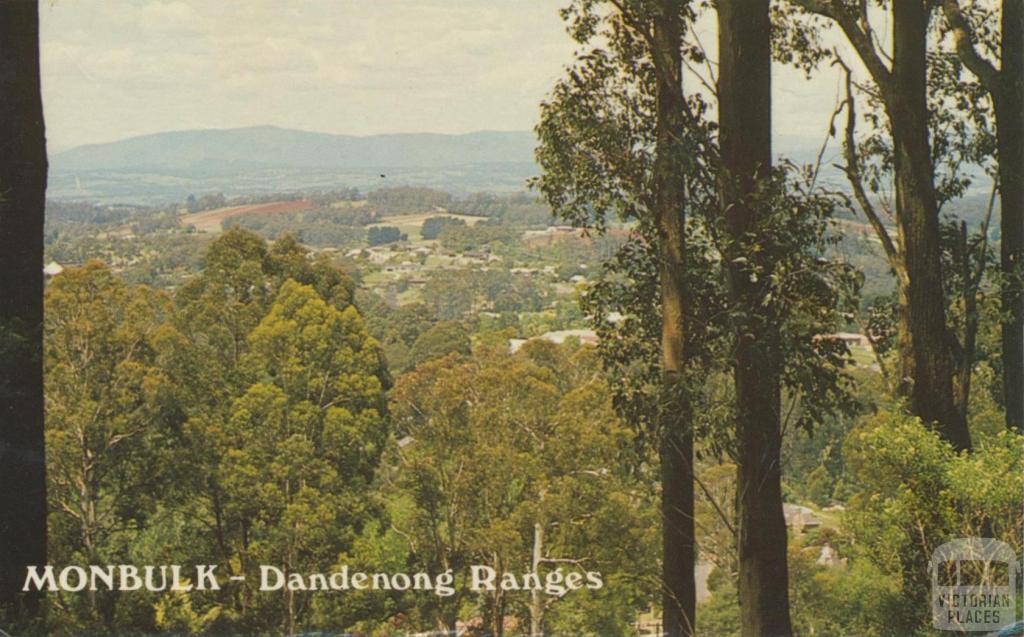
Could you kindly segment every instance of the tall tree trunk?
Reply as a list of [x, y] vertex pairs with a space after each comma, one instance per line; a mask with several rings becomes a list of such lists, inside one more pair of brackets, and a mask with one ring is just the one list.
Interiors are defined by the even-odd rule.
[[904, 362], [905, 371], [913, 381], [910, 393], [912, 412], [927, 422], [936, 423], [942, 436], [959, 450], [969, 449], [971, 445], [967, 424], [956, 404], [953, 386], [955, 372], [950, 333], [947, 325], [943, 287], [938, 209], [930, 147], [927, 113], [927, 36], [930, 10], [922, 0], [893, 3], [893, 48], [892, 81], [887, 88], [886, 105], [893, 135], [896, 209], [908, 280], [907, 303], [904, 314], [913, 350], [912, 358]]
[[[543, 633], [544, 614], [546, 609], [546, 602], [541, 590], [534, 588], [531, 592], [529, 611], [530, 615], [530, 637], [540, 637]], [[531, 572], [540, 579], [540, 568], [543, 559], [544, 527], [540, 521], [534, 523], [534, 538], [532, 556]]]
[[1002, 326], [1002, 348], [1004, 372], [1004, 392], [1007, 427], [1024, 432], [1024, 0], [1004, 0], [1002, 7], [1002, 62], [1000, 76], [1001, 82], [995, 94], [1001, 211], [1001, 267], [1005, 277], [1002, 293], [1002, 307], [1007, 319]]
[[[492, 604], [490, 615], [490, 624], [489, 628], [491, 637], [504, 637], [505, 612], [506, 600], [505, 592], [499, 585], [493, 593], [491, 598]], [[503, 561], [497, 553], [493, 553], [492, 568], [499, 574], [503, 573]]]
[[[781, 481], [780, 370], [775, 317], [765, 315], [763, 292], [744, 264], [758, 258], [752, 253], [727, 255], [730, 266], [730, 291], [734, 304], [749, 317], [738, 330], [734, 364], [738, 452], [737, 501], [741, 635], [745, 637], [776, 637], [793, 635], [788, 601], [787, 532], [782, 507]], [[754, 231], [760, 213], [753, 198], [759, 181], [769, 176], [771, 165], [771, 70], [769, 0], [718, 0], [719, 53], [719, 111], [720, 141], [723, 167], [722, 192], [726, 227], [732, 241], [744, 246], [747, 233]], [[736, 262], [733, 258], [742, 256], [748, 261]]]
[[0, 547], [0, 611], [29, 618], [39, 607], [40, 594], [21, 595], [27, 565], [46, 563], [46, 496], [44, 459], [42, 357], [43, 227], [47, 166], [40, 83], [38, 6], [34, 1], [0, 1], [0, 351]]
[[953, 383], [957, 370], [954, 358], [953, 335], [947, 323], [940, 250], [938, 209], [928, 125], [927, 82], [927, 55], [928, 29], [931, 12], [938, 4], [933, 0], [902, 0], [892, 3], [892, 41], [891, 70], [886, 61], [887, 55], [878, 48], [877, 41], [885, 39], [874, 32], [860, 11], [867, 11], [867, 5], [862, 3], [859, 10], [849, 4], [828, 0], [790, 0], [795, 4], [819, 15], [827, 16], [839, 26], [876, 84], [885, 107], [892, 134], [897, 216], [902, 260], [906, 270], [900, 272], [901, 322], [900, 330], [901, 392], [909, 395], [911, 412], [937, 428], [942, 437], [958, 449], [969, 449], [971, 444], [967, 422], [958, 406]]
[[685, 327], [687, 296], [684, 259], [685, 251], [685, 126], [681, 52], [683, 28], [679, 0], [661, 0], [654, 23], [655, 63], [658, 69], [656, 162], [654, 168], [655, 202], [660, 238], [661, 272], [663, 397], [660, 404], [660, 426], [661, 506], [663, 530], [663, 631], [667, 637], [684, 637], [694, 635], [696, 591], [694, 575], [695, 561], [692, 409], [684, 379], [687, 364]]

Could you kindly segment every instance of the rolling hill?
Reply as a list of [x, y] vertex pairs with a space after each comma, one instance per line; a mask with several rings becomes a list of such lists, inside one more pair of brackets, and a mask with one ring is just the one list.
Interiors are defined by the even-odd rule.
[[536, 141], [531, 132], [503, 132], [487, 131], [458, 135], [432, 134], [395, 134], [357, 137], [262, 126], [236, 129], [166, 132], [70, 149], [51, 156], [50, 196], [55, 198], [146, 202], [180, 200], [191, 193], [220, 192], [230, 194], [354, 186], [362, 188], [404, 184], [429, 185], [455, 190], [492, 189], [520, 189], [525, 179], [537, 172], [532, 156]]
[[[48, 195], [51, 199], [146, 204], [182, 201], [188, 196], [219, 192], [227, 196], [294, 191], [328, 190], [353, 186], [364, 191], [384, 186], [414, 185], [433, 187], [458, 194], [476, 191], [504, 192], [522, 190], [527, 179], [540, 172], [532, 156], [537, 143], [532, 131], [485, 131], [456, 135], [419, 133], [355, 136], [320, 133], [266, 126], [244, 128], [195, 130], [151, 134], [103, 144], [81, 146], [51, 155]], [[799, 162], [814, 162], [821, 142], [777, 132], [776, 152]], [[834, 143], [823, 159], [822, 183], [845, 190], [846, 180], [832, 164], [840, 160]], [[982, 187], [971, 194], [987, 194], [987, 179], [978, 179]]]

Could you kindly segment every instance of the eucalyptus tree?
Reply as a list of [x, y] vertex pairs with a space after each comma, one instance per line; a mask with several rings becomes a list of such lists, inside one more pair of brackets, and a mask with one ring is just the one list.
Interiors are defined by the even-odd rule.
[[[771, 29], [769, 0], [721, 0], [718, 4], [719, 108], [722, 216], [729, 243], [725, 258], [728, 265], [730, 299], [740, 313], [734, 353], [734, 378], [736, 398], [737, 510], [739, 574], [738, 587], [742, 633], [745, 637], [793, 635], [788, 596], [787, 533], [782, 507], [781, 480], [781, 353], [778, 347], [778, 323], [774, 305], [765, 298], [765, 287], [760, 277], [775, 270], [770, 254], [777, 248], [766, 241], [759, 227], [770, 213], [765, 209], [764, 185], [770, 181], [772, 168], [771, 99]], [[755, 249], [752, 240], [766, 249]]]
[[0, 2], [0, 111], [0, 299], [0, 422], [0, 567], [0, 613], [37, 609], [38, 596], [21, 596], [26, 565], [46, 563], [46, 494], [44, 456], [42, 350], [43, 281], [43, 226], [47, 168], [43, 113], [40, 88], [38, 7], [36, 2]]
[[243, 622], [255, 617], [280, 618], [280, 629], [289, 635], [310, 624], [309, 599], [288, 587], [278, 596], [257, 595], [255, 574], [260, 564], [278, 564], [288, 573], [309, 572], [337, 558], [340, 551], [349, 548], [363, 525], [376, 518], [378, 512], [372, 493], [374, 474], [387, 437], [378, 345], [366, 331], [360, 314], [353, 304], [339, 310], [311, 287], [289, 279], [283, 283], [267, 312], [247, 336], [249, 348], [240, 366], [244, 379], [242, 391], [232, 398], [226, 416], [199, 413], [185, 424], [185, 435], [211, 485], [207, 491], [215, 509], [203, 521], [217, 532], [217, 541], [226, 548], [233, 575], [249, 575], [239, 612]]
[[[862, 195], [865, 180], [848, 158], [846, 170], [861, 206], [878, 235], [896, 275], [901, 307], [900, 340], [900, 390], [908, 397], [911, 410], [926, 422], [935, 423], [942, 436], [958, 449], [969, 449], [972, 445], [965, 414], [953, 383], [957, 375], [957, 357], [964, 351], [950, 327], [947, 313], [941, 236], [940, 207], [948, 186], [954, 193], [962, 182], [939, 183], [936, 173], [937, 144], [932, 135], [934, 105], [929, 103], [930, 31], [936, 3], [926, 0], [912, 0], [875, 3], [849, 0], [785, 0], [838, 28], [868, 74], [867, 96], [882, 109], [875, 123], [887, 134], [884, 163], [890, 164], [894, 182], [894, 215], [899, 236], [893, 241], [881, 217]], [[872, 11], [886, 12], [887, 24], [891, 24], [891, 51], [879, 44], [890, 40], [872, 21]], [[805, 45], [818, 40], [806, 32], [796, 41]]]
[[536, 155], [544, 172], [536, 183], [557, 214], [577, 225], [603, 231], [611, 214], [636, 223], [657, 254], [661, 324], [660, 353], [660, 399], [656, 421], [662, 492], [663, 554], [663, 630], [670, 636], [693, 635], [696, 594], [693, 572], [695, 564], [692, 410], [684, 380], [689, 365], [688, 294], [686, 287], [686, 239], [687, 177], [695, 168], [693, 109], [683, 90], [684, 33], [693, 14], [687, 0], [575, 0], [562, 12], [574, 40], [581, 46], [575, 62], [542, 107], [542, 118], [537, 130], [541, 143]]
[[[1002, 0], [1000, 16], [1000, 28], [996, 30], [993, 2], [942, 0], [942, 10], [960, 60], [989, 95], [993, 106], [996, 129], [996, 149], [1001, 210], [1001, 259], [1002, 281], [1001, 300], [1003, 313], [1002, 338], [1003, 389], [1008, 427], [1024, 430], [1024, 142], [1024, 0]], [[998, 68], [991, 58], [998, 58]]]
[[621, 450], [628, 445], [630, 431], [614, 411], [599, 363], [590, 348], [531, 340], [511, 356], [503, 340], [499, 346], [480, 344], [470, 356], [453, 355], [424, 363], [400, 378], [391, 396], [393, 423], [403, 442], [395, 449], [396, 461], [393, 479], [386, 477], [385, 491], [396, 496], [391, 527], [408, 543], [412, 562], [433, 576], [450, 570], [456, 574], [453, 595], [444, 599], [428, 594], [420, 603], [426, 627], [453, 631], [469, 592], [469, 578], [462, 576], [472, 564], [489, 566], [498, 571], [528, 573], [544, 581], [562, 571], [599, 571], [609, 575], [599, 591], [564, 595], [546, 595], [539, 588], [483, 591], [483, 615], [489, 634], [502, 635], [505, 617], [515, 613], [529, 621], [530, 634], [619, 634], [628, 629], [638, 608], [643, 607], [654, 586], [656, 496], [649, 482], [629, 472]]
[[[68, 269], [48, 285], [45, 294], [45, 343], [46, 441], [48, 496], [51, 507], [49, 556], [57, 564], [123, 563], [131, 558], [124, 541], [125, 530], [147, 526], [157, 506], [156, 492], [168, 497], [178, 479], [175, 454], [182, 440], [176, 435], [172, 379], [159, 365], [161, 345], [176, 336], [168, 324], [172, 303], [161, 293], [145, 287], [131, 287], [96, 260], [82, 267]], [[123, 594], [115, 591], [94, 591], [64, 600], [51, 614], [51, 619], [77, 617], [80, 629], [111, 629]]]
[[[633, 238], [605, 265], [601, 279], [588, 293], [583, 304], [599, 332], [602, 357], [612, 376], [616, 407], [637, 427], [641, 443], [652, 438], [659, 451], [663, 494], [665, 631], [682, 635], [693, 626], [679, 592], [692, 585], [693, 553], [685, 543], [693, 542], [694, 439], [699, 435], [704, 457], [732, 455], [748, 487], [736, 504], [745, 528], [739, 531], [741, 579], [747, 578], [748, 635], [764, 630], [787, 632], [786, 588], [777, 586], [779, 572], [785, 573], [786, 537], [778, 475], [781, 389], [787, 387], [787, 425], [810, 428], [827, 413], [848, 407], [842, 372], [845, 348], [826, 334], [835, 330], [858, 283], [851, 269], [823, 257], [831, 240], [828, 221], [837, 199], [816, 191], [812, 172], [770, 166], [770, 130], [760, 127], [770, 94], [750, 104], [749, 86], [766, 87], [770, 57], [729, 61], [731, 73], [748, 64], [765, 73], [728, 75], [729, 88], [717, 91], [727, 132], [708, 119], [709, 104], [697, 95], [664, 96], [677, 85], [660, 83], [656, 26], [661, 15], [651, 3], [574, 2], [565, 12], [574, 37], [585, 47], [542, 109], [538, 158], [545, 174], [536, 182], [556, 212], [577, 224], [603, 232], [613, 214], [630, 223]], [[697, 36], [671, 39], [681, 49], [680, 64], [697, 66], [708, 61]], [[769, 35], [768, 22], [754, 20], [761, 32], [752, 33], [750, 24], [730, 33], [741, 54], [751, 45], [743, 39]], [[748, 133], [769, 148], [745, 148]], [[686, 10], [680, 24], [691, 25], [695, 14]], [[748, 212], [746, 220], [736, 217], [740, 206]], [[734, 18], [750, 13], [745, 4]], [[669, 176], [683, 187], [674, 191]], [[678, 223], [678, 240], [670, 223]]]
[[386, 435], [383, 392], [391, 385], [376, 341], [369, 336], [353, 301], [354, 283], [326, 261], [308, 259], [305, 249], [286, 236], [269, 245], [255, 234], [235, 228], [222, 234], [206, 251], [203, 271], [184, 285], [175, 296], [174, 337], [161, 352], [161, 363], [175, 383], [175, 402], [181, 406], [183, 445], [191, 477], [186, 512], [209, 531], [210, 549], [235, 575], [248, 574], [252, 584], [221, 600], [243, 631], [263, 629], [273, 622], [289, 633], [313, 620], [306, 598], [291, 591], [270, 598], [256, 594], [254, 574], [260, 562], [285, 565], [292, 571], [334, 559], [376, 511], [369, 487]]

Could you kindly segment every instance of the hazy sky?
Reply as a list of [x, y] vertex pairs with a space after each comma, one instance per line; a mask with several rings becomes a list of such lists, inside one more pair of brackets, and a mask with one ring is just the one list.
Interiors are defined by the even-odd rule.
[[[307, 130], [360, 135], [393, 132], [466, 132], [478, 130], [527, 130], [537, 122], [538, 104], [570, 61], [573, 48], [557, 12], [566, 0], [52, 0], [41, 7], [43, 84], [49, 142], [52, 150], [162, 131], [198, 128], [225, 128], [268, 124]], [[809, 83], [792, 71], [776, 70], [776, 130], [782, 136], [818, 137], [824, 129], [835, 93], [835, 78], [825, 77]]]

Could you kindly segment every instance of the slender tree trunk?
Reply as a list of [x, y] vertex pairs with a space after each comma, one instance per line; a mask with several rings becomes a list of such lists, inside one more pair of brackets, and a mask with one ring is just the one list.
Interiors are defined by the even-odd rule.
[[[491, 637], [504, 637], [505, 611], [506, 600], [505, 593], [499, 585], [492, 595], [493, 606], [491, 616], [491, 620], [490, 633]], [[493, 554], [492, 568], [499, 574], [503, 572], [503, 562], [497, 553]]]
[[1001, 302], [1006, 319], [1002, 328], [1002, 344], [1004, 375], [1004, 391], [1007, 427], [1024, 432], [1024, 0], [1004, 0], [1002, 7], [1002, 66], [1000, 74], [1001, 82], [995, 95], [1001, 207], [1001, 269], [1005, 276]]
[[892, 82], [887, 88], [886, 105], [892, 128], [897, 216], [908, 278], [907, 303], [904, 314], [913, 349], [913, 358], [904, 364], [913, 383], [910, 392], [912, 412], [927, 422], [935, 423], [943, 437], [958, 449], [969, 449], [971, 445], [967, 424], [956, 404], [953, 386], [955, 367], [946, 317], [942, 275], [938, 207], [934, 185], [934, 168], [932, 163], [927, 118], [927, 38], [930, 9], [920, 0], [893, 3], [893, 45]]
[[657, 102], [657, 153], [654, 171], [656, 212], [659, 226], [661, 267], [663, 397], [660, 406], [660, 457], [662, 492], [661, 501], [663, 532], [663, 631], [667, 637], [693, 636], [695, 623], [696, 590], [694, 576], [696, 553], [694, 537], [694, 503], [692, 410], [683, 378], [687, 364], [685, 328], [686, 317], [685, 248], [685, 151], [683, 143], [685, 127], [681, 53], [683, 28], [679, 0], [662, 0], [654, 24], [655, 58], [658, 69]]
[[43, 432], [42, 334], [42, 281], [43, 227], [47, 166], [40, 86], [38, 6], [34, 1], [0, 1], [0, 611], [28, 618], [37, 611], [41, 594], [21, 595], [27, 565], [46, 563], [46, 497]]
[[[898, 377], [895, 384], [896, 395], [907, 400], [911, 398], [915, 373], [915, 359], [913, 341], [909, 326], [908, 309], [910, 305], [909, 284], [906, 273], [906, 260], [901, 260], [900, 265], [904, 275], [897, 277], [898, 314], [897, 333], [897, 369]], [[900, 246], [904, 243], [902, 230], [898, 230]]]
[[[530, 637], [538, 637], [543, 635], [544, 612], [546, 607], [544, 598], [540, 589], [531, 589], [530, 614], [530, 620], [531, 626]], [[532, 557], [532, 572], [540, 579], [540, 567], [543, 558], [544, 528], [540, 522], [534, 522], [534, 537]]]
[[[776, 317], [766, 314], [762, 289], [745, 264], [758, 259], [756, 254], [726, 255], [730, 264], [730, 291], [734, 305], [749, 316], [738, 329], [734, 363], [738, 452], [737, 503], [741, 634], [745, 637], [777, 637], [793, 635], [788, 596], [787, 533], [782, 507], [781, 481], [780, 362], [777, 350]], [[769, 0], [718, 0], [719, 45], [719, 111], [720, 141], [724, 173], [722, 183], [724, 220], [732, 241], [741, 246], [747, 242], [746, 235], [756, 229], [759, 213], [754, 196], [759, 181], [769, 176], [771, 167], [771, 70]], [[743, 256], [747, 261], [736, 262], [734, 258]]]

